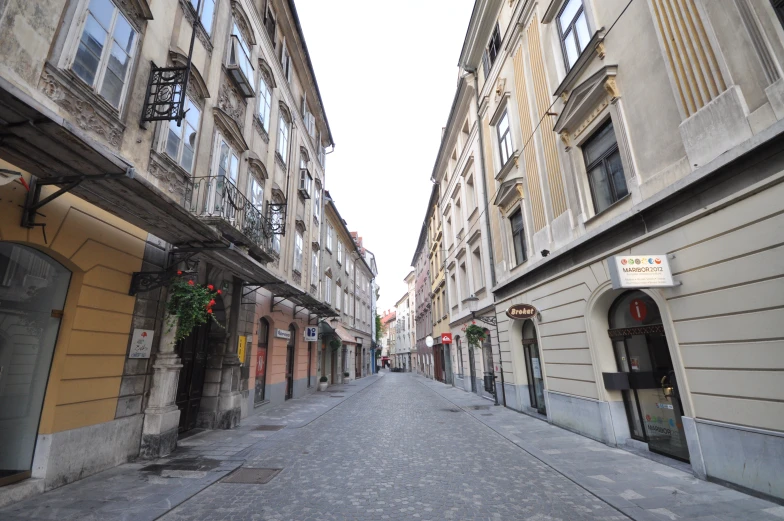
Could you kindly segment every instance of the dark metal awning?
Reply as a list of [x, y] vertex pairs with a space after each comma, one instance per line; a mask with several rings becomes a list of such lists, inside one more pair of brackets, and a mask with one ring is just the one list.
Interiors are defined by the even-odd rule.
[[67, 191], [173, 245], [177, 250], [197, 252], [209, 261], [230, 271], [244, 280], [261, 284], [279, 283], [283, 282], [240, 248], [236, 247], [215, 229], [202, 221], [134, 170], [133, 165], [68, 121], [4, 79], [0, 77], [0, 158], [50, 184], [65, 185]]
[[328, 305], [322, 302], [308, 293], [285, 282], [280, 282], [282, 283], [266, 285], [265, 288], [272, 293], [272, 307], [286, 299], [295, 304], [295, 316], [298, 312], [296, 308], [308, 309], [310, 315], [315, 317], [322, 318], [337, 316], [337, 313]]

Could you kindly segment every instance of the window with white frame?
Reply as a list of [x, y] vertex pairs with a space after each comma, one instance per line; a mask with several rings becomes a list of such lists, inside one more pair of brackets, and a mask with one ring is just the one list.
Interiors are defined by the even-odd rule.
[[91, 0], [81, 20], [82, 27], [71, 65], [73, 72], [115, 108], [120, 109], [126, 93], [136, 47], [138, 35], [126, 18], [111, 0]]
[[344, 311], [346, 315], [350, 314], [349, 308], [350, 302], [349, 297], [348, 290], [347, 287], [344, 291]]
[[251, 202], [256, 209], [261, 212], [263, 208], [264, 196], [263, 189], [264, 191], [263, 183], [260, 182], [255, 176], [251, 175], [249, 179], [249, 184], [248, 191], [250, 196]]
[[472, 251], [472, 266], [474, 289], [475, 292], [483, 288], [484, 286], [481, 249], [480, 245], [477, 245]]
[[501, 51], [502, 43], [499, 25], [497, 22], [496, 25], [483, 55], [483, 66], [485, 78], [488, 77], [491, 69]]
[[519, 209], [509, 217], [510, 223], [515, 260], [517, 265], [521, 264], [526, 261], [527, 257], [525, 234], [522, 213], [521, 209]]
[[239, 156], [219, 133], [216, 140], [217, 148], [217, 161], [215, 173], [219, 177], [228, 178], [235, 186], [238, 180], [239, 168]]
[[321, 215], [320, 213], [321, 207], [320, 209], [321, 203], [321, 191], [317, 186], [314, 193], [313, 206], [313, 214], [316, 219], [320, 219]]
[[325, 275], [325, 299], [326, 303], [331, 304], [332, 302], [332, 280], [330, 276], [329, 275]]
[[[283, 221], [283, 214], [280, 208], [281, 201], [277, 200], [273, 202], [277, 205], [271, 213], [271, 221], [273, 229], [278, 230], [282, 229]], [[280, 254], [281, 248], [281, 235], [275, 232], [272, 236], [272, 248], [275, 253]]]
[[250, 46], [243, 35], [236, 22], [233, 22], [230, 43], [228, 51], [230, 64], [236, 64], [240, 69], [249, 83], [248, 88], [252, 91], [254, 83], [254, 70], [251, 61], [251, 53]]
[[192, 172], [198, 139], [198, 133], [200, 125], [201, 110], [192, 102], [190, 98], [186, 98], [185, 106], [186, 110], [185, 117], [179, 127], [174, 119], [170, 121], [167, 132], [165, 134], [165, 153], [185, 170], [189, 173]]
[[337, 262], [340, 264], [344, 263], [343, 262], [343, 245], [342, 243], [338, 238], [337, 243]]
[[505, 165], [510, 158], [513, 151], [511, 130], [509, 123], [508, 110], [505, 110], [496, 127], [501, 162], [501, 166]]
[[281, 59], [280, 61], [286, 78], [290, 83], [291, 79], [291, 72], [292, 64], [291, 57], [288, 51], [285, 42], [281, 46]]
[[[200, 13], [198, 13], [200, 22], [202, 26], [208, 35], [211, 35], [215, 9], [215, 0], [201, 0]], [[199, 0], [190, 0], [192, 6], [195, 11], [199, 6]]]
[[283, 162], [286, 163], [288, 156], [289, 142], [290, 124], [281, 112], [279, 119], [279, 128], [278, 135], [277, 152]]
[[294, 271], [300, 273], [302, 272], [303, 252], [303, 236], [301, 232], [297, 230], [295, 240], [294, 260], [293, 267]]
[[459, 273], [460, 293], [460, 299], [466, 299], [469, 295], [469, 291], [468, 276], [465, 262], [463, 262], [459, 265], [460, 275]]
[[467, 178], [466, 183], [466, 196], [469, 216], [477, 206], [476, 193], [474, 182], [474, 178], [473, 174]]
[[327, 229], [326, 245], [326, 249], [330, 251], [331, 253], [333, 250], [333, 240], [334, 230], [330, 224]]
[[568, 0], [561, 9], [557, 19], [558, 30], [567, 70], [571, 69], [590, 40], [590, 33], [582, 0]]
[[316, 122], [315, 117], [310, 111], [306, 100], [302, 97], [302, 111], [304, 123], [308, 133], [312, 138], [316, 139]]
[[258, 96], [259, 100], [258, 115], [264, 129], [269, 133], [270, 127], [270, 120], [272, 96], [271, 88], [265, 79], [263, 74], [259, 74], [260, 78]]
[[340, 287], [338, 285], [336, 288], [336, 303], [335, 307], [339, 312], [341, 310], [342, 292]]
[[318, 252], [314, 249], [311, 256], [311, 285], [315, 287], [319, 286], [318, 285], [319, 267], [319, 259]]

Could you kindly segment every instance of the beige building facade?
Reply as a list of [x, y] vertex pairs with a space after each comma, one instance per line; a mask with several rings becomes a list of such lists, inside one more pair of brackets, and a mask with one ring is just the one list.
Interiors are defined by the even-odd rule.
[[[462, 80], [478, 91], [475, 103], [489, 202], [487, 209], [499, 348], [493, 342], [494, 360], [503, 378], [496, 379], [499, 396], [505, 405], [612, 445], [633, 446], [689, 462], [697, 476], [731, 484], [774, 497], [784, 498], [784, 482], [778, 469], [784, 438], [779, 407], [783, 398], [782, 292], [777, 288], [784, 271], [776, 260], [782, 233], [784, 163], [775, 152], [781, 145], [784, 113], [784, 30], [771, 1], [704, 2], [557, 0], [550, 2], [481, 0], [476, 3], [460, 58]], [[612, 277], [630, 263], [670, 267], [673, 281], [626, 283]], [[752, 474], [743, 470], [751, 461], [757, 470]]]

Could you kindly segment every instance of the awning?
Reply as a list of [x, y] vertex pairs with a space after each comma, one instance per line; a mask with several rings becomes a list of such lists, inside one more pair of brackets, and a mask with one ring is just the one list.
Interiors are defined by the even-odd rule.
[[353, 336], [338, 322], [334, 328], [336, 333], [341, 340], [345, 344], [358, 344], [357, 339]]
[[134, 170], [133, 165], [74, 125], [14, 86], [5, 79], [0, 77], [0, 157], [42, 180], [63, 180], [57, 184], [71, 186], [71, 193], [185, 251], [196, 252], [211, 262], [232, 272], [244, 280], [261, 284], [283, 282], [240, 248], [236, 247], [215, 229], [202, 221]]
[[[309, 314], [321, 318], [333, 317], [339, 315], [330, 306], [322, 302], [310, 294], [281, 280], [279, 283], [272, 284], [268, 284], [264, 286], [272, 295], [273, 301], [273, 307], [279, 302], [287, 300], [295, 304], [295, 316], [302, 310], [308, 310]], [[297, 308], [301, 308], [298, 312]]]

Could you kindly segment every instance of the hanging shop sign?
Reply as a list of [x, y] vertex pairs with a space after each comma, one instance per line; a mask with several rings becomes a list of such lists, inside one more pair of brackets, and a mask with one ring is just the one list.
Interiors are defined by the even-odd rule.
[[291, 334], [289, 330], [277, 329], [275, 329], [275, 337], [278, 338], [289, 340], [291, 338]]
[[613, 289], [669, 287], [676, 286], [671, 273], [667, 255], [642, 255], [636, 256], [622, 255], [612, 257], [607, 260]]
[[507, 309], [506, 314], [509, 318], [517, 320], [521, 320], [533, 318], [538, 314], [538, 310], [532, 305], [528, 304], [517, 304], [512, 306]]
[[139, 359], [150, 358], [154, 334], [154, 330], [134, 329], [133, 331], [129, 355], [129, 358], [134, 359]]
[[304, 333], [304, 340], [307, 342], [313, 342], [317, 341], [318, 337], [318, 328], [309, 326], [305, 328]]
[[452, 333], [442, 333], [441, 336], [441, 343], [446, 344], [451, 344], [452, 342], [453, 336], [452, 338]]
[[238, 347], [237, 352], [240, 363], [244, 365], [245, 359], [247, 340], [247, 336], [238, 336]]

